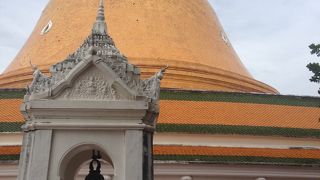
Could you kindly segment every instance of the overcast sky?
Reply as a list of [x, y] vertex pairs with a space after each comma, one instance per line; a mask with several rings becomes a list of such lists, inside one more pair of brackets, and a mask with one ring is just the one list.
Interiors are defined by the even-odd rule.
[[[254, 77], [258, 80], [266, 83], [276, 88], [282, 94], [305, 95], [316, 96], [319, 85], [310, 83], [309, 79], [312, 74], [305, 67], [308, 62], [313, 61], [317, 61], [317, 58], [310, 55], [308, 45], [312, 43], [320, 43], [320, 25], [319, 21], [320, 17], [320, 0], [209, 0], [216, 12], [230, 40], [244, 64]], [[8, 64], [15, 56], [22, 46], [30, 34], [42, 11], [48, 0], [0, 0], [0, 72], [2, 72]]]

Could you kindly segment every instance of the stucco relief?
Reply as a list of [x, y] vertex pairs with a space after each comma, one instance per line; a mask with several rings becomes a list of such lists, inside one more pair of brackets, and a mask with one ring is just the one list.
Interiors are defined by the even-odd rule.
[[101, 74], [97, 73], [96, 73], [89, 76], [83, 76], [76, 80], [74, 85], [70, 88], [68, 88], [56, 99], [87, 100], [87, 99], [94, 100], [120, 100], [120, 96], [113, 85], [107, 81], [105, 79]]
[[33, 76], [33, 80], [31, 84], [32, 85], [27, 86], [27, 92], [30, 93], [37, 93], [45, 91], [49, 88], [50, 84], [50, 78], [49, 78], [42, 73], [37, 67], [31, 64], [32, 67], [34, 71]]

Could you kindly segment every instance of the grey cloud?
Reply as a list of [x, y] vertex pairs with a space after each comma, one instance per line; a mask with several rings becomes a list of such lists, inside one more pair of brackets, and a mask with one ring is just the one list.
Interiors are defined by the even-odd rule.
[[245, 65], [255, 78], [275, 87], [283, 94], [312, 95], [317, 95], [318, 85], [309, 82], [309, 78], [311, 74], [305, 67], [308, 62], [318, 60], [310, 55], [308, 45], [314, 42], [320, 43], [319, 37], [319, 25], [317, 18], [320, 17], [320, 12], [317, 7], [320, 7], [320, 1], [316, 0], [222, 0], [211, 0], [210, 3], [212, 3], [232, 43]]

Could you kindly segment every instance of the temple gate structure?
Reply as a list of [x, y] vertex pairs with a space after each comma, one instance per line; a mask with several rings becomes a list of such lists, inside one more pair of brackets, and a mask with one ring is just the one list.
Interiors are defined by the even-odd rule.
[[100, 161], [111, 166], [112, 171], [107, 175], [114, 180], [153, 180], [152, 139], [159, 110], [158, 103], [161, 81], [165, 68], [148, 79], [141, 80], [139, 68], [129, 63], [125, 56], [121, 54], [108, 34], [104, 16], [104, 10], [103, 1], [100, 2], [97, 18], [92, 30], [92, 34], [87, 38], [78, 50], [63, 61], [52, 66], [50, 70], [51, 76], [47, 76], [34, 66], [34, 77], [32, 83], [28, 87], [21, 110], [26, 120], [23, 126], [24, 134], [19, 170], [18, 180], [70, 180], [75, 178], [81, 165], [89, 161], [93, 155], [96, 162]]

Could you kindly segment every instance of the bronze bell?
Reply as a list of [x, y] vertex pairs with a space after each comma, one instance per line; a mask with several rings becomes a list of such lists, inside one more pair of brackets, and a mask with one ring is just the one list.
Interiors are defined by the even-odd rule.
[[[96, 150], [93, 150], [92, 161], [90, 163], [89, 167], [90, 171], [89, 169], [89, 174], [86, 176], [85, 180], [104, 180], [104, 177], [100, 174], [101, 170], [100, 171], [101, 167], [101, 164], [99, 160], [97, 159], [101, 159], [100, 151], [99, 150], [96, 156], [95, 151]], [[93, 162], [94, 164], [94, 162], [97, 163], [96, 171], [94, 168]]]

